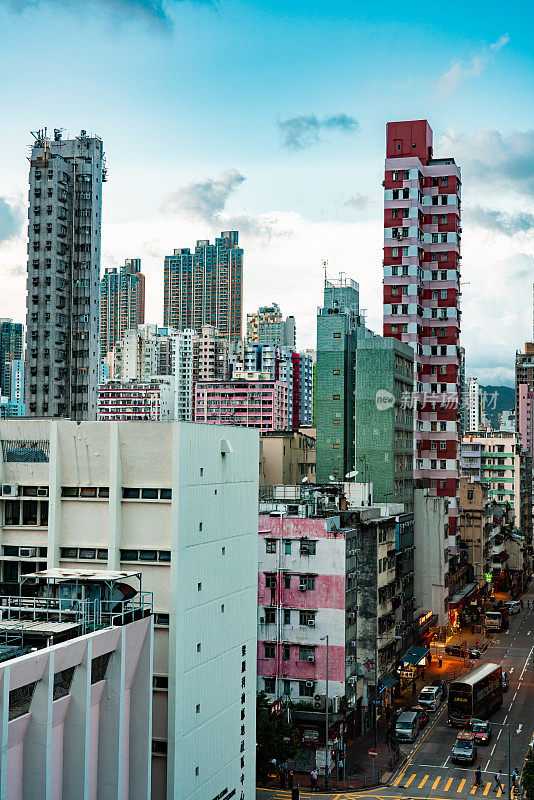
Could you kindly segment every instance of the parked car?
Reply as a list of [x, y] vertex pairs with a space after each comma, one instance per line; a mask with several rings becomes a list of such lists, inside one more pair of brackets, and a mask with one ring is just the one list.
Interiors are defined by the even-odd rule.
[[458, 734], [453, 746], [451, 759], [453, 763], [468, 763], [472, 764], [476, 761], [477, 755], [477, 749], [474, 734], [469, 731], [462, 731]]
[[443, 698], [441, 688], [435, 685], [431, 685], [423, 688], [418, 698], [418, 703], [428, 710], [433, 711], [438, 709]]
[[504, 604], [508, 607], [510, 615], [512, 615], [519, 614], [521, 610], [521, 606], [519, 601], [515, 600], [511, 600], [513, 601], [508, 601]]
[[482, 720], [473, 718], [471, 721], [471, 729], [474, 735], [476, 744], [488, 744], [491, 738], [491, 725], [489, 722]]
[[507, 672], [503, 670], [502, 673], [502, 684], [503, 692], [507, 691], [509, 687], [509, 683], [508, 674]]
[[427, 710], [423, 706], [418, 704], [418, 705], [413, 706], [411, 710], [417, 713], [419, 720], [419, 730], [423, 729], [427, 724], [429, 720], [429, 715]]
[[404, 741], [413, 742], [418, 734], [419, 728], [419, 716], [417, 712], [411, 711], [403, 711], [399, 716], [395, 728], [395, 734], [398, 741]]
[[467, 655], [468, 658], [473, 659], [477, 659], [481, 658], [481, 653], [478, 649], [472, 648], [469, 646], [464, 647], [463, 645], [445, 645], [445, 653], [449, 655], [463, 657]]
[[442, 680], [437, 679], [432, 682], [431, 686], [439, 688], [441, 692], [441, 696], [442, 702], [446, 700], [448, 695], [448, 691], [447, 684]]

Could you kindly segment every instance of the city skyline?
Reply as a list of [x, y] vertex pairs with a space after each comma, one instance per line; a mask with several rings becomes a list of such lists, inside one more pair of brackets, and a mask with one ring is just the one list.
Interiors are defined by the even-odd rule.
[[[0, 252], [5, 288], [0, 314], [22, 320], [24, 297], [26, 162], [28, 131], [45, 124], [98, 131], [106, 142], [110, 171], [103, 208], [102, 267], [115, 265], [134, 252], [142, 259], [147, 278], [147, 320], [161, 320], [163, 259], [178, 244], [216, 236], [221, 230], [236, 228], [247, 256], [244, 296], [245, 314], [275, 298], [286, 313], [295, 314], [299, 323], [299, 347], [311, 346], [315, 338], [315, 309], [322, 295], [322, 259], [328, 259], [330, 275], [343, 271], [357, 279], [367, 303], [369, 325], [378, 332], [381, 327], [381, 174], [385, 122], [389, 119], [431, 118], [437, 152], [454, 152], [464, 172], [463, 307], [468, 373], [478, 375], [482, 384], [513, 382], [513, 350], [530, 336], [530, 310], [524, 302], [534, 254], [532, 214], [524, 211], [532, 192], [531, 167], [534, 119], [527, 96], [532, 72], [531, 45], [520, 25], [496, 7], [493, 15], [476, 13], [476, 31], [469, 20], [452, 19], [445, 33], [438, 22], [419, 26], [415, 6], [399, 26], [388, 19], [355, 19], [344, 3], [308, 8], [306, 25], [300, 25], [301, 7], [272, 6], [271, 16], [253, 5], [221, 4], [216, 11], [208, 5], [167, 3], [150, 6], [161, 14], [152, 18], [142, 3], [127, 23], [117, 23], [110, 3], [98, 2], [89, 21], [82, 12], [65, 12], [56, 31], [53, 27], [54, 3], [43, 2], [31, 13], [13, 14], [0, 2], [0, 22], [9, 35], [2, 52], [12, 76], [5, 102], [14, 106], [0, 162], [4, 178], [0, 214]], [[34, 26], [49, 33], [51, 68], [57, 52], [68, 59], [79, 17], [99, 63], [94, 78], [100, 88], [79, 98], [72, 91], [67, 115], [63, 92], [52, 92], [25, 105], [10, 102], [22, 94], [33, 63]], [[227, 38], [258, 42], [257, 52], [244, 47], [220, 60], [220, 75], [214, 76], [213, 63]], [[187, 58], [200, 26], [211, 54], [204, 68]], [[399, 36], [406, 45], [398, 55], [398, 76], [392, 79], [387, 54]], [[250, 103], [260, 61], [265, 66], [260, 98]], [[85, 67], [72, 57], [69, 81], [76, 81]], [[102, 32], [113, 44], [114, 61], [101, 49]], [[172, 124], [184, 107], [192, 110], [186, 125]], [[225, 120], [221, 127], [208, 124], [214, 114]], [[321, 45], [317, 66], [307, 57]], [[141, 102], [144, 110], [141, 122], [135, 104]], [[288, 63], [293, 80], [285, 81]]]

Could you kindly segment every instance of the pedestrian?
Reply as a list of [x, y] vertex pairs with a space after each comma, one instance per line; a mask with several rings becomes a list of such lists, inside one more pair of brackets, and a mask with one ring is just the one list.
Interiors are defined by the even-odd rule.
[[283, 790], [284, 789], [286, 788], [286, 771], [285, 767], [282, 767], [280, 774], [280, 786]]
[[442, 663], [443, 659], [441, 653], [438, 657], [438, 662], [440, 670], [442, 667]]
[[480, 766], [477, 766], [477, 768], [475, 772], [475, 776], [474, 785], [476, 787], [480, 786], [481, 780], [481, 771]]
[[520, 604], [521, 610], [523, 610], [524, 606], [523, 600], [521, 597]]
[[502, 773], [499, 769], [499, 771], [495, 776], [495, 785], [493, 789], [493, 790], [496, 794], [499, 788], [503, 794], [504, 792], [504, 788], [502, 782]]
[[288, 775], [288, 788], [292, 789], [293, 785], [294, 778], [294, 774], [293, 770], [289, 770]]
[[519, 777], [518, 770], [514, 769], [511, 776], [512, 786], [515, 788], [517, 788], [519, 781]]
[[339, 781], [343, 780], [343, 759], [341, 758], [339, 759], [338, 768], [338, 779]]
[[311, 772], [311, 791], [313, 792], [317, 792], [318, 782], [318, 772], [316, 768], [314, 768]]

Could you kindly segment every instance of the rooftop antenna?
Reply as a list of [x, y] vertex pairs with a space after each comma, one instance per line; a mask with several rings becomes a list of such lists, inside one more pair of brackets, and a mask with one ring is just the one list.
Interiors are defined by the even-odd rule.
[[328, 259], [324, 259], [322, 260], [322, 264], [324, 271], [324, 277], [325, 285], [326, 287], [327, 279], [327, 273]]
[[62, 137], [62, 134], [65, 129], [63, 127], [61, 128], [54, 128], [54, 141], [57, 142], [61, 141]]

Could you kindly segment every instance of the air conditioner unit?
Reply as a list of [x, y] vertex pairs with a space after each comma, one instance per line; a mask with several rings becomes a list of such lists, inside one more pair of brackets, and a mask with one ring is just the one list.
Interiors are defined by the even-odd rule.
[[19, 484], [2, 484], [2, 497], [14, 497], [19, 496]]
[[315, 661], [315, 657], [314, 655], [310, 655], [307, 660], [308, 660], [309, 663], [314, 663]]
[[315, 620], [313, 619], [309, 619], [307, 623], [308, 626], [311, 627], [315, 627]]
[[45, 497], [48, 496], [48, 488], [44, 487], [38, 487], [37, 490], [37, 496], [41, 497]]
[[305, 584], [300, 584], [299, 586], [299, 590], [302, 591], [306, 591], [307, 587], [307, 585]]
[[320, 702], [322, 698], [322, 695], [318, 694], [315, 694], [314, 697], [314, 699], [316, 702]]
[[306, 681], [306, 687], [311, 688], [313, 688], [315, 684], [314, 685], [314, 681]]
[[19, 550], [19, 556], [23, 558], [37, 557], [36, 556], [36, 552], [37, 554], [36, 548], [28, 548], [20, 547]]

